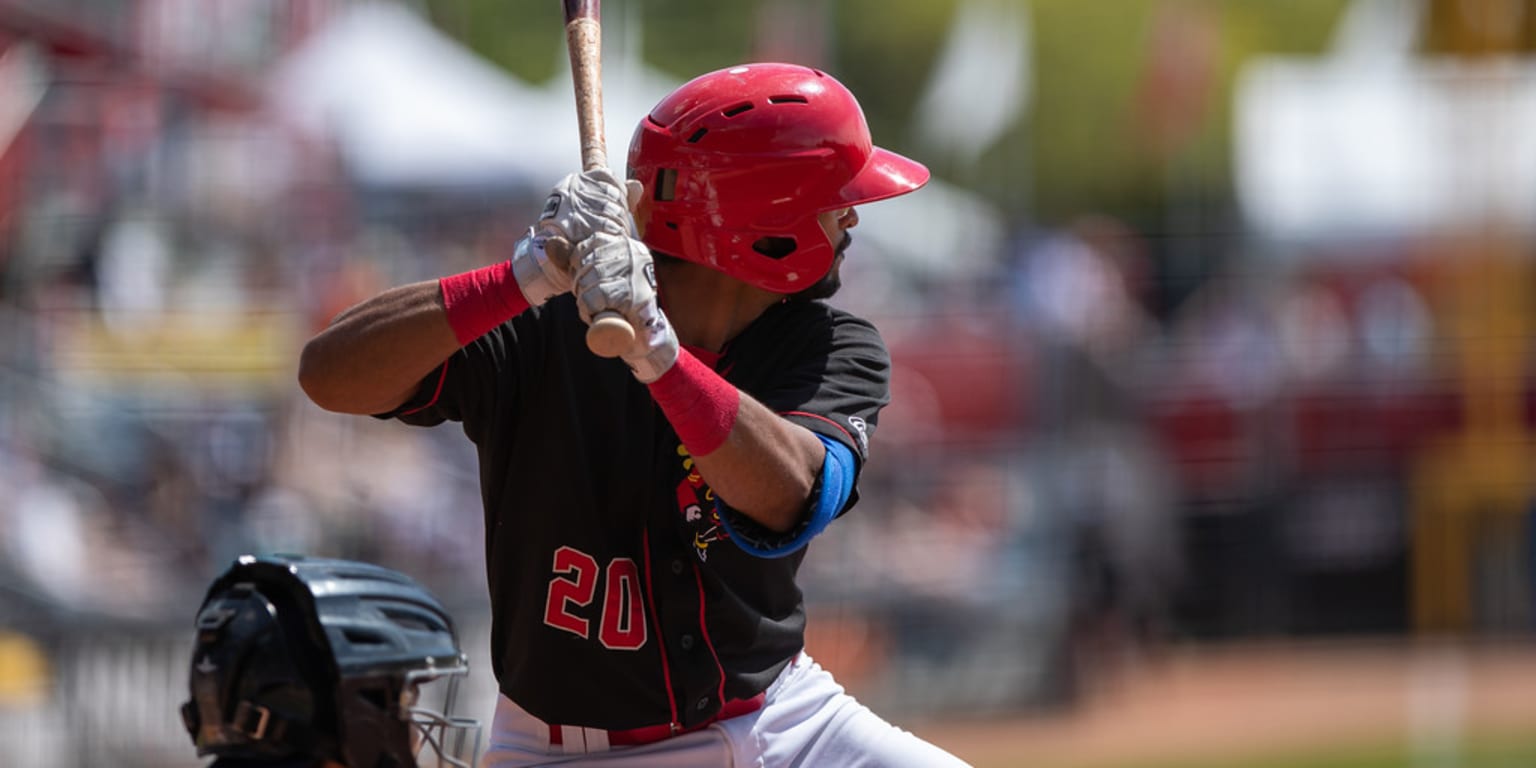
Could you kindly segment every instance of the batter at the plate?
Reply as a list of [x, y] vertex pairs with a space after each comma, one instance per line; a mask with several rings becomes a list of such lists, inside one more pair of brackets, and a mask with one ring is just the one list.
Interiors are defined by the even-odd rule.
[[[478, 448], [495, 673], [501, 692], [485, 766], [951, 766], [961, 761], [865, 710], [803, 652], [805, 613], [795, 574], [810, 541], [857, 502], [857, 479], [888, 392], [889, 354], [872, 324], [830, 305], [860, 205], [915, 191], [929, 179], [924, 165], [874, 146], [855, 96], [824, 71], [763, 62], [712, 72], [682, 85], [639, 122], [630, 145], [627, 181], [602, 168], [568, 176], [553, 189], [542, 215], [505, 263], [386, 291], [345, 312], [305, 346], [299, 378], [313, 401], [333, 411], [380, 415], [423, 427], [456, 421]], [[598, 358], [584, 344], [589, 321], [607, 310], [619, 313], [638, 331], [620, 359]], [[545, 246], [555, 234], [572, 243], [570, 254]]]

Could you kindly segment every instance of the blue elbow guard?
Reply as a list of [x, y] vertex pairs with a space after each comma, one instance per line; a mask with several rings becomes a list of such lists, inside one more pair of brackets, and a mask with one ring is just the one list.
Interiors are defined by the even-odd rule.
[[810, 540], [823, 531], [845, 506], [852, 492], [855, 473], [855, 463], [851, 449], [831, 438], [817, 434], [827, 450], [810, 509], [802, 523], [793, 530], [781, 534], [766, 530], [735, 510], [717, 502], [722, 524], [740, 548], [752, 555], [765, 558], [783, 557], [803, 548]]

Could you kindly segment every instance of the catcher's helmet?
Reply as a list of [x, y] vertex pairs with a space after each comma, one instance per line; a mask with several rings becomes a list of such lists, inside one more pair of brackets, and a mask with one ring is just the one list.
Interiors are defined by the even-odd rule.
[[[290, 556], [242, 556], [210, 586], [196, 620], [197, 634], [189, 671], [190, 700], [182, 706], [183, 720], [200, 756], [268, 760], [301, 757], [329, 759], [353, 768], [415, 767], [420, 746], [430, 745], [439, 765], [472, 766], [478, 749], [479, 723], [448, 715], [459, 677], [468, 675], [467, 659], [458, 646], [451, 620], [440, 603], [417, 582], [396, 571], [360, 562]], [[421, 684], [448, 677], [441, 714], [418, 706]]]
[[836, 250], [818, 223], [816, 214], [911, 192], [926, 183], [930, 173], [921, 163], [873, 145], [863, 113], [853, 94], [833, 77], [806, 66], [761, 62], [715, 71], [691, 80], [662, 100], [637, 126], [628, 155], [628, 174], [646, 189], [637, 213], [645, 244], [656, 251], [705, 265], [775, 293], [793, 293], [817, 283], [830, 269]]

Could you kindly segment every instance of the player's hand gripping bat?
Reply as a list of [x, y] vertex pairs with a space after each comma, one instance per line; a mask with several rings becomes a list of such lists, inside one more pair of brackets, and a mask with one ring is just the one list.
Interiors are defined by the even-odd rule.
[[[563, 0], [567, 45], [573, 79], [583, 171], [607, 166], [601, 87], [601, 65], [600, 0]], [[603, 357], [616, 357], [631, 346], [635, 337], [635, 330], [619, 312], [603, 311], [594, 316], [587, 332], [586, 343], [592, 352]], [[546, 248], [568, 260], [571, 245], [559, 238], [551, 238]]]

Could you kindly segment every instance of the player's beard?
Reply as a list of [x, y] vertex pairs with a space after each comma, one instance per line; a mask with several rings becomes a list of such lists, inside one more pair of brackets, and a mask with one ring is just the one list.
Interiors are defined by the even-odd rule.
[[833, 260], [826, 274], [814, 284], [789, 296], [790, 301], [811, 301], [829, 298], [836, 294], [841, 287], [840, 269], [844, 253], [851, 244], [852, 240], [851, 233], [844, 232], [841, 240], [835, 248]]

